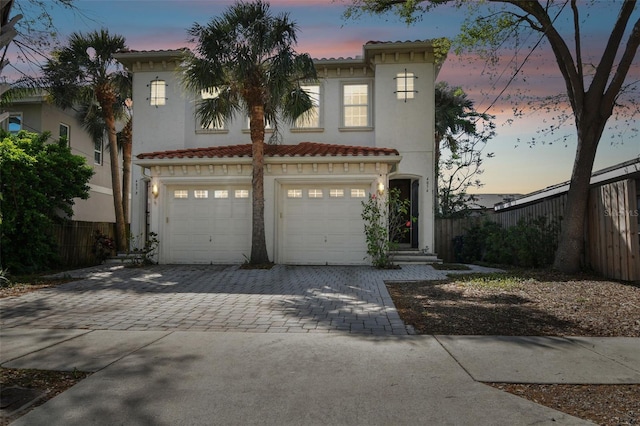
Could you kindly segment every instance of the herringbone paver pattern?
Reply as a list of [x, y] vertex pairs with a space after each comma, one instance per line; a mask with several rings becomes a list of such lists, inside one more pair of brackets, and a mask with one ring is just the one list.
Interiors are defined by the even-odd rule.
[[301, 333], [326, 332], [362, 333], [380, 335], [398, 335], [407, 333], [384, 284], [384, 280], [418, 280], [443, 278], [445, 274], [426, 265], [408, 265], [399, 270], [382, 271], [367, 267], [326, 267], [277, 265], [270, 270], [243, 270], [237, 266], [201, 265], [158, 265], [145, 268], [125, 268], [121, 266], [105, 266], [68, 273], [83, 279], [0, 301], [0, 327], [17, 327], [126, 330], [165, 330], [275, 332]]

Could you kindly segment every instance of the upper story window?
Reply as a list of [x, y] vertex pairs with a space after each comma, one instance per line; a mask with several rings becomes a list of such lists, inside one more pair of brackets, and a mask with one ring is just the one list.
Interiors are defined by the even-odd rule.
[[59, 127], [59, 139], [65, 139], [68, 147], [69, 146], [70, 148], [70, 126], [66, 124], [60, 122]]
[[150, 98], [149, 96], [150, 105], [155, 106], [161, 106], [166, 104], [166, 83], [164, 80], [160, 80], [156, 78], [156, 79], [151, 81], [149, 85], [150, 89]]
[[94, 164], [98, 165], [102, 165], [103, 149], [103, 145], [102, 140], [98, 140], [94, 142]]
[[10, 113], [9, 117], [6, 122], [6, 130], [12, 134], [16, 134], [23, 129], [23, 118], [22, 113]]
[[[226, 131], [226, 121], [219, 122], [213, 121], [209, 125], [205, 126], [201, 119], [197, 119], [197, 131], [211, 132], [215, 132]], [[201, 90], [200, 95], [201, 100], [214, 99], [218, 98], [220, 91], [216, 88], [210, 88]]]
[[370, 86], [366, 83], [359, 83], [357, 84], [345, 84], [342, 86], [343, 94], [343, 127], [371, 127], [370, 96]]
[[405, 71], [396, 75], [396, 94], [398, 100], [404, 100], [405, 102], [409, 99], [414, 99], [417, 92], [415, 89], [415, 79], [417, 78], [412, 72], [408, 72], [405, 68]]
[[[265, 131], [270, 132], [268, 131], [273, 131], [273, 127], [271, 122], [265, 118]], [[244, 130], [242, 131], [246, 132], [250, 131], [250, 117], [247, 117], [246, 122], [246, 126]]]
[[317, 129], [321, 127], [320, 106], [321, 106], [320, 95], [320, 85], [302, 85], [301, 88], [306, 92], [313, 101], [314, 106], [308, 111], [296, 120], [292, 129]]

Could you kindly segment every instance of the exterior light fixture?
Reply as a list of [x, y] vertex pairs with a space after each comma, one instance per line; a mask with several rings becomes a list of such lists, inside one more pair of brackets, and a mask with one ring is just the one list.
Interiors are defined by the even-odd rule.
[[379, 181], [377, 187], [377, 191], [379, 195], [383, 195], [384, 194], [385, 186], [383, 182], [381, 181]]
[[152, 193], [155, 199], [156, 198], [157, 198], [159, 194], [159, 189], [157, 184], [155, 182], [152, 186]]

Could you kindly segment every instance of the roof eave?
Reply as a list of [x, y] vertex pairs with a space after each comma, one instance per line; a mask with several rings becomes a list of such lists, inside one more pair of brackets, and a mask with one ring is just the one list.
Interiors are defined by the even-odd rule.
[[[400, 162], [402, 158], [400, 155], [325, 155], [321, 156], [264, 156], [265, 164], [300, 164], [323, 163], [379, 163], [396, 164]], [[253, 158], [248, 156], [241, 157], [222, 157], [190, 158], [178, 157], [168, 158], [138, 159], [133, 162], [136, 165], [146, 168], [157, 166], [178, 165], [238, 164], [251, 164]]]
[[180, 49], [151, 51], [127, 51], [116, 53], [113, 56], [116, 60], [126, 66], [130, 66], [137, 62], [146, 62], [150, 61], [154, 62], [163, 61], [171, 61], [182, 60], [184, 56], [189, 50], [185, 48]]

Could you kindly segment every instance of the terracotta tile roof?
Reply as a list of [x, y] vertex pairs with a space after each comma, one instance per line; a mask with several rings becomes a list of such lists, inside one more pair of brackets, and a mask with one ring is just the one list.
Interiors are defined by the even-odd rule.
[[184, 52], [190, 50], [186, 47], [179, 47], [181, 48], [169, 49], [146, 50], [127, 49], [123, 49], [116, 53], [143, 53], [141, 54], [150, 53], [154, 54], [157, 53], [168, 53], [168, 54]]
[[[270, 157], [306, 157], [320, 156], [324, 157], [331, 156], [390, 156], [399, 155], [397, 150], [389, 148], [384, 148], [340, 145], [326, 144], [311, 142], [304, 142], [296, 145], [269, 145], [265, 144], [265, 156]], [[179, 150], [144, 153], [138, 155], [137, 158], [142, 159], [166, 159], [189, 158], [218, 158], [241, 157], [251, 157], [251, 144], [245, 144], [241, 145], [237, 145], [187, 149]]]
[[422, 43], [431, 40], [421, 40], [417, 39], [419, 40], [407, 40], [387, 41], [382, 41], [372, 40], [368, 41], [365, 43], [366, 45], [381, 44], [405, 44], [418, 43]]

